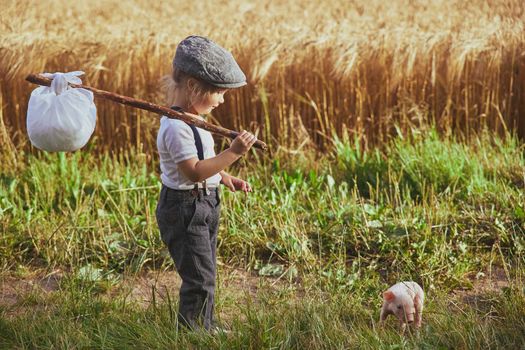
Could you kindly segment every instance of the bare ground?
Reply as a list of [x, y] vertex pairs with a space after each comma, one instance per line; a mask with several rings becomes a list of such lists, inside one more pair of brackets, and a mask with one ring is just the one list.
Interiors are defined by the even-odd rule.
[[[65, 272], [60, 270], [55, 270], [49, 273], [38, 271], [21, 276], [11, 275], [4, 275], [0, 277], [0, 311], [5, 310], [5, 316], [15, 316], [27, 311], [29, 306], [34, 312], [36, 304], [35, 297], [42, 300], [49, 299], [61, 289], [61, 284], [64, 280]], [[180, 277], [174, 269], [163, 271], [159, 270], [143, 272], [137, 275], [126, 276], [120, 281], [111, 286], [102, 294], [106, 299], [118, 298], [125, 298], [126, 302], [132, 302], [144, 308], [148, 307], [153, 302], [159, 303], [177, 299], [181, 281]], [[237, 268], [229, 268], [222, 266], [218, 275], [218, 288], [217, 292], [221, 294], [221, 299], [232, 298], [236, 300], [240, 298], [255, 298], [260, 288], [275, 290], [284, 288], [285, 282], [274, 278], [260, 277], [256, 273]]]
[[[0, 311], [4, 310], [4, 315], [8, 317], [17, 315], [39, 307], [35, 297], [45, 300], [60, 290], [64, 272], [60, 270], [55, 270], [48, 273], [38, 271], [22, 277], [13, 275], [5, 275], [0, 278]], [[280, 291], [296, 295], [305, 293], [298, 284], [291, 284], [283, 280], [258, 276], [255, 271], [250, 272], [239, 268], [228, 268], [223, 265], [220, 269], [218, 276], [218, 292], [223, 300], [232, 300], [236, 302], [224, 303], [222, 318], [229, 319], [236, 313], [235, 306], [237, 302], [257, 302], [257, 295], [259, 291]], [[127, 302], [132, 302], [146, 309], [153, 302], [163, 302], [177, 299], [181, 281], [176, 271], [172, 269], [164, 271], [159, 270], [144, 272], [135, 276], [128, 276], [106, 290], [103, 295], [108, 298], [124, 297]], [[476, 308], [482, 308], [485, 300], [495, 293], [501, 292], [504, 288], [508, 288], [510, 284], [505, 270], [500, 267], [495, 267], [483, 273], [471, 277], [472, 288], [455, 290], [451, 294], [460, 302]]]

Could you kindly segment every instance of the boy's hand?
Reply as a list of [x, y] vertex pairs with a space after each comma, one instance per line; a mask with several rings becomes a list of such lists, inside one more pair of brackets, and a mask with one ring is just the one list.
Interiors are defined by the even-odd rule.
[[231, 151], [240, 156], [241, 156], [247, 152], [253, 145], [257, 140], [256, 136], [250, 133], [245, 130], [243, 130], [233, 141], [230, 146]]
[[250, 192], [252, 192], [252, 189], [248, 182], [230, 175], [223, 175], [222, 178], [221, 182], [233, 192], [240, 190], [244, 191], [245, 193]]

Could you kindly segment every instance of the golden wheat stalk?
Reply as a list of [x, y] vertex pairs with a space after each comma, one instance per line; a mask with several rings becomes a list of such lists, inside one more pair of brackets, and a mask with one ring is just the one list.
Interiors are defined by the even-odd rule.
[[[99, 1], [72, 3], [61, 0], [35, 2], [27, 0], [7, 3], [0, 15], [0, 85], [4, 98], [2, 106], [5, 120], [15, 144], [23, 143], [25, 127], [24, 118], [30, 87], [22, 81], [29, 72], [61, 70], [82, 66], [89, 72], [86, 83], [130, 96], [142, 96], [161, 105], [163, 98], [157, 81], [168, 72], [177, 43], [187, 35], [196, 33], [208, 36], [230, 49], [249, 78], [250, 86], [230, 92], [226, 101], [211, 117], [222, 126], [230, 129], [259, 128], [262, 139], [295, 148], [308, 139], [322, 147], [333, 133], [341, 133], [343, 128], [362, 137], [364, 143], [376, 143], [386, 139], [396, 124], [403, 130], [432, 121], [441, 129], [469, 134], [486, 127], [501, 133], [508, 129], [525, 136], [525, 17], [524, 3], [520, 0], [465, 1], [455, 0], [432, 0], [423, 2], [404, 0], [391, 2], [356, 0], [352, 2], [336, 0], [323, 4], [307, 0], [257, 2], [252, 4], [203, 2], [192, 4], [182, 1], [153, 5], [144, 0], [128, 1], [104, 0], [104, 12]], [[131, 143], [149, 150], [155, 148], [156, 121], [145, 112], [102, 102], [97, 108], [101, 117], [96, 132], [100, 137], [102, 149], [125, 147]], [[305, 128], [294, 127], [298, 120]], [[51, 6], [54, 13], [45, 10]]]

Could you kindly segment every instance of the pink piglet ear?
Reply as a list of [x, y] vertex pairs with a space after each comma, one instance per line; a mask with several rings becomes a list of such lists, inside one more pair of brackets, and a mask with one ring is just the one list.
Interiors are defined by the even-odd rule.
[[394, 293], [391, 291], [385, 291], [383, 294], [383, 296], [384, 300], [388, 301], [392, 301], [395, 297]]

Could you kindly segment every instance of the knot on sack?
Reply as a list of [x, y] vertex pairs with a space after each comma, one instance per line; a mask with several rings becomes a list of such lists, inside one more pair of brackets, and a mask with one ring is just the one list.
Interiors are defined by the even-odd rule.
[[50, 87], [51, 91], [58, 95], [69, 89], [68, 83], [77, 84], [82, 84], [82, 80], [78, 77], [85, 73], [82, 71], [72, 71], [74, 72], [61, 73], [63, 72], [49, 73], [44, 73], [42, 74], [44, 77], [52, 79], [51, 85]]

